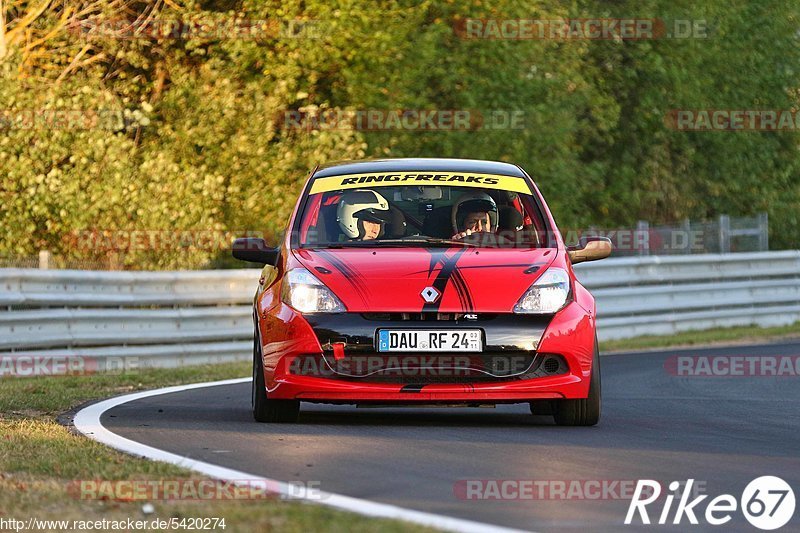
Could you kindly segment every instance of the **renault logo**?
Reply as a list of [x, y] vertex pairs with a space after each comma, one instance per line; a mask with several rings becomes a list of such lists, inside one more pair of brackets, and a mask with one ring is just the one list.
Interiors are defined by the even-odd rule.
[[433, 303], [437, 301], [440, 296], [440, 292], [433, 287], [426, 287], [421, 293], [422, 298], [424, 299], [426, 303]]

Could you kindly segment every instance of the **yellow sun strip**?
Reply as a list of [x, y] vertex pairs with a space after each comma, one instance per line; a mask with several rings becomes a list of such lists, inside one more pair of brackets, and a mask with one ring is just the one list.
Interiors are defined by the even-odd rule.
[[408, 185], [419, 186], [451, 186], [485, 188], [509, 191], [525, 194], [531, 194], [530, 189], [524, 178], [491, 174], [456, 172], [428, 172], [370, 173], [344, 175], [320, 178], [316, 178], [312, 184], [310, 194], [347, 189], [368, 188], [386, 186]]

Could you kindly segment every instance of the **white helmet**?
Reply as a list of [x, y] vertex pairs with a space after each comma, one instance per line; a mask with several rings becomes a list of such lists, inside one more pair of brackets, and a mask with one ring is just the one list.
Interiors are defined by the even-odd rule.
[[362, 221], [365, 220], [382, 224], [390, 220], [389, 202], [381, 195], [373, 190], [361, 189], [345, 192], [341, 197], [337, 210], [337, 221], [344, 234], [351, 239], [363, 238], [365, 233]]

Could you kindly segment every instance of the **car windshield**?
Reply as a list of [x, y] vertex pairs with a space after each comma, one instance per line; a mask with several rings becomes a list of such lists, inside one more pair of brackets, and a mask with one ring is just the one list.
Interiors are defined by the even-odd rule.
[[299, 245], [305, 248], [373, 247], [407, 246], [428, 247], [453, 246], [478, 247], [546, 247], [546, 223], [525, 179], [519, 177], [463, 173], [424, 173], [404, 172], [395, 174], [363, 174], [315, 178], [311, 185], [310, 194], [298, 219]]

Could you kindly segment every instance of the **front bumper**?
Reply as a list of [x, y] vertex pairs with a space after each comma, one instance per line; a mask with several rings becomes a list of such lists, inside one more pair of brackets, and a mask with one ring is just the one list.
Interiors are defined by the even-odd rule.
[[[348, 403], [509, 403], [535, 400], [586, 397], [594, 347], [594, 319], [582, 307], [573, 302], [553, 316], [542, 317], [509, 314], [479, 315], [472, 320], [461, 317], [436, 317], [388, 315], [380, 316], [358, 314], [302, 315], [282, 304], [260, 322], [262, 339], [271, 339], [262, 348], [268, 396], [273, 399], [296, 399], [315, 402]], [[437, 354], [438, 360], [450, 362], [439, 365], [417, 360], [417, 365], [400, 364], [401, 368], [369, 368], [356, 365], [361, 371], [353, 372], [353, 361], [386, 358], [387, 354], [376, 354], [375, 337], [377, 328], [406, 328], [410, 327], [463, 328], [480, 328], [484, 334], [484, 353], [477, 356], [462, 353], [462, 365], [451, 364], [459, 354]], [[550, 356], [557, 358], [563, 363], [555, 372], [543, 372], [543, 361]], [[517, 361], [500, 372], [493, 365], [499, 361], [504, 365], [510, 361]]]

